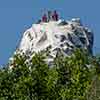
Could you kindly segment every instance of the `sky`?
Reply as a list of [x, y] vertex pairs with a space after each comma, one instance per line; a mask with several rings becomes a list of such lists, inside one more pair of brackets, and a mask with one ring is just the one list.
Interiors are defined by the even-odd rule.
[[65, 18], [63, 19], [69, 20], [72, 18], [80, 17], [83, 24], [84, 25], [88, 27], [93, 30], [94, 36], [94, 53], [100, 53], [100, 15], [99, 11], [100, 7], [100, 0], [0, 0], [0, 65], [5, 65], [8, 61], [8, 60], [16, 49], [22, 36], [23, 32], [29, 28], [34, 23], [39, 19], [40, 19], [43, 13], [47, 10], [57, 10], [59, 13], [61, 19]]

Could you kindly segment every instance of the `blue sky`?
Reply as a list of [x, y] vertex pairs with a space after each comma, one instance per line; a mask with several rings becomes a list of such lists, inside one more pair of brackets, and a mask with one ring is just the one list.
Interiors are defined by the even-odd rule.
[[44, 11], [49, 9], [50, 10], [56, 9], [59, 13], [61, 18], [68, 19], [70, 19], [74, 17], [80, 17], [84, 25], [85, 25], [92, 29], [94, 33], [95, 38], [94, 45], [94, 52], [99, 53], [100, 51], [100, 15], [99, 11], [100, 7], [100, 0], [0, 0], [0, 65], [5, 64], [7, 63], [8, 59], [13, 53], [15, 49], [18, 44], [23, 32], [28, 28], [31, 27], [32, 23], [36, 22], [39, 18], [40, 19], [43, 12]]

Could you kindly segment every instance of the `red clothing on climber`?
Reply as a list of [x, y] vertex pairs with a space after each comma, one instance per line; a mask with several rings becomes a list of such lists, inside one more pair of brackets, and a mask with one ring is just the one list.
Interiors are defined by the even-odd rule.
[[52, 16], [52, 18], [54, 21], [58, 21], [58, 15], [56, 11], [57, 10], [55, 10]]
[[47, 17], [45, 13], [42, 18], [42, 22], [47, 22]]

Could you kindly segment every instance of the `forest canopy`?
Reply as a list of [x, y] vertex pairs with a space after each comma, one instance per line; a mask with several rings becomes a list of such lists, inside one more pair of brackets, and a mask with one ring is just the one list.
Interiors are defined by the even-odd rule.
[[82, 50], [77, 49], [70, 57], [66, 57], [61, 54], [57, 55], [57, 57], [55, 58], [52, 66], [49, 66], [45, 61], [45, 60], [47, 56], [42, 52], [40, 52], [34, 55], [31, 62], [32, 63], [31, 65], [27, 65], [25, 62], [25, 57], [26, 56], [17, 54], [19, 55], [14, 56], [15, 58], [14, 67], [11, 69], [9, 69], [10, 66], [8, 65], [7, 67], [0, 69], [0, 100], [100, 100], [100, 57], [98, 56], [89, 56], [87, 52], [85, 52]]

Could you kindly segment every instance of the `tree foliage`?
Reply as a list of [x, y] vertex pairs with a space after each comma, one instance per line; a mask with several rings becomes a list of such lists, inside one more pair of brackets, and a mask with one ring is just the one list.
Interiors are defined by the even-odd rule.
[[99, 83], [100, 75], [99, 76], [100, 68], [100, 57], [89, 57], [87, 53], [82, 51], [83, 50], [77, 50], [69, 57], [64, 57], [63, 54], [59, 54], [54, 60], [52, 67], [50, 66], [45, 62], [46, 56], [43, 52], [38, 53], [33, 56], [32, 60], [30, 65], [29, 65], [25, 63], [26, 57], [27, 56], [15, 55], [14, 58], [14, 67], [11, 69], [8, 68], [0, 69], [0, 100], [100, 100], [100, 89], [99, 90], [95, 90], [99, 88], [100, 88]]

